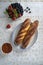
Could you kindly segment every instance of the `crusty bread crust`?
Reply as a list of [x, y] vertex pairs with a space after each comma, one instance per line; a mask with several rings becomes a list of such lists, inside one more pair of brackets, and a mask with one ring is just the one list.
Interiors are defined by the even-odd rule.
[[30, 26], [31, 22], [31, 20], [30, 19], [26, 19], [22, 24], [20, 29], [18, 33], [16, 38], [15, 39], [16, 44], [18, 45], [22, 43], [25, 36]]
[[21, 47], [24, 48], [26, 48], [29, 43], [29, 42], [31, 39], [31, 38], [34, 34], [38, 26], [38, 22], [39, 23], [37, 19], [35, 22], [34, 20], [33, 24], [32, 22], [29, 29], [24, 39]]

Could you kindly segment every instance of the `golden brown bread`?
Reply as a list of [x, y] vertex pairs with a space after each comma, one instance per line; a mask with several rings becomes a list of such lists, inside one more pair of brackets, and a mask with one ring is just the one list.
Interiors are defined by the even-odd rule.
[[31, 39], [31, 38], [35, 32], [38, 26], [38, 20], [37, 20], [32, 23], [31, 24], [29, 29], [24, 39], [21, 47], [24, 48], [26, 48], [29, 43], [29, 42]]
[[15, 40], [16, 44], [21, 44], [26, 34], [28, 29], [29, 29], [31, 22], [31, 20], [30, 19], [26, 19], [22, 24], [17, 36]]

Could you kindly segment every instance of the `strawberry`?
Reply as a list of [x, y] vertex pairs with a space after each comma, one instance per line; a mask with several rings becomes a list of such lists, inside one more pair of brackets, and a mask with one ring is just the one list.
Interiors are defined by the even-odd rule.
[[12, 12], [9, 12], [9, 15], [12, 15]]
[[12, 10], [12, 6], [10, 5], [8, 8], [8, 10]]
[[6, 28], [10, 28], [12, 26], [9, 24], [7, 24]]
[[12, 17], [12, 20], [16, 20], [16, 17]]

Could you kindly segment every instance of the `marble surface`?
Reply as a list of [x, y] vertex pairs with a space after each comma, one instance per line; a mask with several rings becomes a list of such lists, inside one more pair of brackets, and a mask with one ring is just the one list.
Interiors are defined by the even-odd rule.
[[[0, 51], [1, 53], [1, 47], [4, 42], [11, 42], [11, 35], [15, 27], [22, 22], [28, 17], [29, 19], [30, 17], [32, 22], [37, 19], [39, 20], [38, 34], [38, 37], [36, 42], [27, 52], [23, 52], [19, 53], [15, 52], [15, 51], [8, 55], [4, 55], [0, 53], [0, 61], [0, 65], [43, 65], [43, 3], [34, 3], [36, 2], [31, 3], [31, 1], [28, 5], [28, 2], [21, 2], [21, 3], [24, 9], [26, 6], [29, 6], [31, 10], [31, 14], [24, 12], [24, 14], [21, 18], [16, 20], [17, 21], [13, 21], [10, 19], [3, 13], [5, 9], [11, 2], [4, 2], [6, 3], [2, 2], [0, 4]], [[11, 28], [9, 29], [10, 30], [6, 29], [6, 26], [9, 22], [11, 24]], [[5, 7], [5, 5], [6, 5], [6, 6]]]

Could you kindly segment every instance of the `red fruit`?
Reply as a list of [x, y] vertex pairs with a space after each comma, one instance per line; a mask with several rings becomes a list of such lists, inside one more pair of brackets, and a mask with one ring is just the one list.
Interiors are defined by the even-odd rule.
[[14, 13], [12, 13], [12, 17], [15, 17]]
[[9, 12], [9, 15], [12, 15], [12, 12]]
[[9, 24], [7, 24], [6, 28], [10, 28], [12, 26]]
[[19, 14], [19, 18], [20, 17], [23, 15]]
[[8, 10], [12, 10], [12, 6], [10, 5], [8, 8]]
[[12, 20], [16, 20], [16, 17], [12, 17]]

